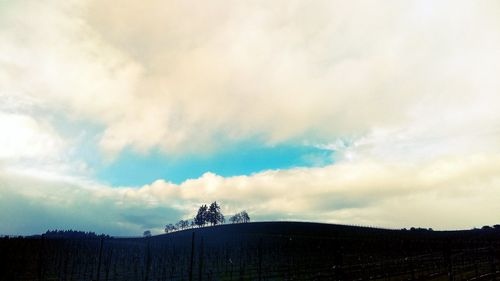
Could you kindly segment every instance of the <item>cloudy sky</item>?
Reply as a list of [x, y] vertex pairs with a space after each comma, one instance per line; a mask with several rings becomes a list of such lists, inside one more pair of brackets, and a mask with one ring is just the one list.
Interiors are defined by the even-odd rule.
[[254, 220], [294, 220], [366, 225], [394, 228], [417, 226], [451, 230], [500, 223], [500, 78], [500, 4], [496, 1], [199, 1], [128, 0], [96, 1], [92, 0], [30, 1], [0, 0], [0, 234], [32, 234], [55, 228], [89, 230], [117, 235], [138, 235], [148, 228], [159, 234], [164, 224], [192, 217], [198, 205], [217, 200], [227, 215], [246, 209]]

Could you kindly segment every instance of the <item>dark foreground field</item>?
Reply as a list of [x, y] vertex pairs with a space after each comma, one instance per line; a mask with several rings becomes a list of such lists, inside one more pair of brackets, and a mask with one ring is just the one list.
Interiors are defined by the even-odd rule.
[[125, 281], [166, 280], [469, 280], [500, 280], [500, 231], [496, 229], [445, 232], [417, 230], [411, 231], [389, 230], [325, 224], [282, 222], [270, 222], [229, 225], [189, 230], [147, 238], [112, 238], [60, 239], [38, 238], [0, 238], [0, 280], [121, 280]]

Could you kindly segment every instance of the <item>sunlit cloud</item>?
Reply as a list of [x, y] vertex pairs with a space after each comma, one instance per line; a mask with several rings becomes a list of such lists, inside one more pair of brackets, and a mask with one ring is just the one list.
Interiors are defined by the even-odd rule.
[[[406, 226], [422, 226], [440, 229], [458, 229], [494, 223], [499, 210], [498, 200], [500, 177], [496, 168], [500, 165], [500, 156], [477, 155], [472, 157], [444, 158], [421, 165], [376, 162], [366, 160], [332, 165], [320, 168], [298, 168], [280, 171], [267, 171], [248, 176], [222, 177], [212, 173], [205, 173], [202, 177], [175, 184], [162, 180], [137, 188], [126, 187], [114, 188], [78, 179], [52, 180], [20, 174], [1, 174], [2, 186], [0, 197], [3, 208], [10, 211], [0, 213], [6, 231], [42, 231], [49, 226], [56, 228], [91, 228], [123, 235], [137, 234], [146, 228], [154, 229], [158, 234], [164, 224], [183, 218], [192, 218], [198, 205], [216, 200], [222, 205], [224, 214], [233, 214], [243, 209], [248, 210], [254, 220], [302, 220], [350, 224], [373, 225], [390, 228]], [[34, 219], [38, 222], [34, 227], [29, 225]], [[15, 215], [15, 210], [21, 210], [22, 215]]]
[[[1, 231], [33, 231], [55, 223], [63, 209], [69, 226], [91, 225], [119, 233], [130, 233], [163, 221], [160, 211], [165, 211], [167, 220], [190, 215], [195, 205], [221, 199], [228, 213], [244, 207], [261, 219], [291, 219], [366, 224], [396, 227], [417, 224], [439, 228], [469, 227], [495, 220], [490, 214], [499, 213], [492, 200], [500, 196], [497, 188], [500, 147], [499, 79], [500, 5], [494, 1], [383, 1], [297, 1], [217, 2], [197, 3], [190, 1], [69, 1], [8, 1], [0, 4], [0, 170], [3, 177], [0, 200], [21, 206], [32, 206], [32, 215], [17, 219], [25, 225], [36, 218], [43, 222], [44, 211], [50, 219], [36, 227], [23, 229], [13, 221]], [[113, 187], [97, 179], [100, 167], [124, 160], [119, 156], [130, 151], [145, 158], [157, 153], [170, 159], [201, 155], [215, 159], [230, 147], [250, 143], [271, 149], [286, 145], [313, 147], [331, 151], [331, 159], [313, 158], [281, 169], [242, 171], [240, 176], [220, 176], [207, 168], [203, 176], [176, 182], [160, 177], [141, 187], [133, 183]], [[92, 221], [97, 212], [107, 210], [111, 215]], [[95, 211], [82, 208], [86, 204], [95, 204]]]

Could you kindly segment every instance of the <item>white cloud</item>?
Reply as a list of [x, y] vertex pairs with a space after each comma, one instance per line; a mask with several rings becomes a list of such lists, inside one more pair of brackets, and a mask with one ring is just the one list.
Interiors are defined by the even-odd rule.
[[0, 170], [11, 172], [20, 171], [34, 175], [50, 178], [63, 178], [72, 173], [87, 174], [87, 168], [84, 162], [77, 159], [71, 159], [71, 154], [72, 147], [76, 142], [61, 135], [48, 121], [43, 118], [36, 119], [30, 115], [19, 113], [8, 113], [0, 111]]
[[0, 132], [2, 132], [0, 139], [0, 160], [18, 160], [42, 158], [50, 158], [59, 156], [65, 144], [63, 138], [62, 140], [50, 125], [41, 123], [35, 120], [30, 116], [18, 114], [10, 114], [0, 112]]
[[99, 146], [112, 156], [128, 145], [141, 152], [157, 147], [169, 153], [192, 151], [201, 152], [218, 148], [225, 141], [257, 137], [270, 144], [292, 140], [328, 143], [337, 137], [360, 137], [378, 128], [399, 130], [409, 128], [421, 138], [427, 138], [437, 131], [449, 138], [458, 130], [466, 134], [498, 127], [500, 117], [495, 106], [499, 101], [497, 92], [500, 60], [496, 47], [500, 44], [499, 21], [494, 12], [499, 6], [494, 2], [443, 1], [384, 2], [331, 1], [310, 3], [300, 2], [230, 2], [200, 3], [165, 1], [134, 2], [94, 1], [52, 2], [41, 4], [35, 1], [9, 5], [4, 13], [0, 43], [3, 85], [9, 85], [9, 93], [35, 98], [45, 108], [62, 111], [71, 118], [82, 118], [105, 125]]
[[[243, 2], [217, 2], [203, 3], [164, 1], [129, 1], [29, 1], [2, 3], [0, 13], [0, 157], [3, 161], [0, 197], [5, 231], [29, 231], [22, 227], [37, 218], [36, 230], [60, 223], [61, 227], [93, 225], [104, 230], [130, 234], [163, 222], [159, 209], [171, 214], [187, 215], [200, 203], [221, 199], [228, 213], [245, 207], [258, 218], [288, 218], [392, 226], [422, 225], [438, 228], [470, 227], [475, 225], [493, 223], [498, 212], [498, 177], [500, 138], [499, 81], [496, 76], [500, 71], [500, 30], [499, 5], [494, 1], [391, 1]], [[46, 175], [39, 169], [46, 164], [68, 165], [68, 141], [47, 115], [97, 124], [104, 129], [97, 140], [104, 153], [112, 157], [128, 146], [142, 153], [156, 147], [167, 153], [202, 152], [223, 149], [225, 142], [256, 138], [268, 144], [283, 142], [305, 142], [338, 150], [337, 164], [321, 168], [270, 171], [247, 176], [225, 178], [211, 174], [176, 185], [161, 180], [141, 188], [112, 188], [62, 175], [62, 168]], [[34, 168], [14, 169], [20, 158], [41, 163]], [[31, 217], [12, 211], [27, 207]]]
[[25, 1], [27, 2], [9, 3], [2, 12], [0, 32], [0, 81], [3, 85], [0, 89], [0, 100], [6, 104], [6, 109], [36, 116], [53, 113], [69, 120], [84, 120], [101, 124], [113, 120], [131, 107], [130, 97], [135, 90], [135, 81], [141, 71], [141, 67], [128, 59], [127, 55], [99, 39], [98, 35], [80, 17], [83, 7], [80, 1], [51, 1], [43, 3], [35, 1]]
[[[1, 173], [0, 199], [2, 208], [0, 218], [5, 221], [0, 232], [31, 232], [42, 231], [47, 228], [66, 228], [93, 229], [114, 234], [140, 234], [143, 229], [150, 228], [160, 231], [164, 224], [192, 216], [200, 204], [216, 200], [221, 203], [224, 213], [231, 214], [246, 208], [255, 220], [285, 219], [368, 225], [396, 228], [414, 226], [432, 227], [437, 229], [466, 228], [497, 223], [497, 215], [500, 210], [498, 199], [500, 179], [497, 169], [500, 165], [500, 154], [452, 158], [446, 157], [419, 165], [367, 160], [337, 164], [320, 168], [307, 168], [264, 172], [248, 176], [223, 177], [210, 173], [178, 185], [160, 180], [140, 188], [123, 187], [113, 188], [78, 179], [50, 180], [21, 174]], [[23, 206], [22, 214], [12, 213]], [[37, 222], [35, 226], [29, 226], [35, 217]]]

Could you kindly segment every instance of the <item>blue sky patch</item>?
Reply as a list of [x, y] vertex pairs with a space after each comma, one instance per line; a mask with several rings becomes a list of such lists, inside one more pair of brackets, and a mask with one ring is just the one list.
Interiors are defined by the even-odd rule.
[[96, 177], [100, 180], [115, 186], [139, 186], [150, 183], [158, 179], [162, 179], [176, 183], [180, 183], [188, 179], [197, 178], [207, 172], [212, 172], [222, 176], [246, 175], [270, 169], [287, 169], [295, 167], [309, 167], [322, 166], [332, 163], [332, 151], [309, 146], [287, 145], [267, 146], [245, 143], [243, 144], [235, 145], [208, 156], [190, 155], [170, 157], [157, 151], [152, 151], [146, 155], [139, 154], [129, 149], [124, 150], [117, 159], [110, 164], [99, 168], [96, 172]]

